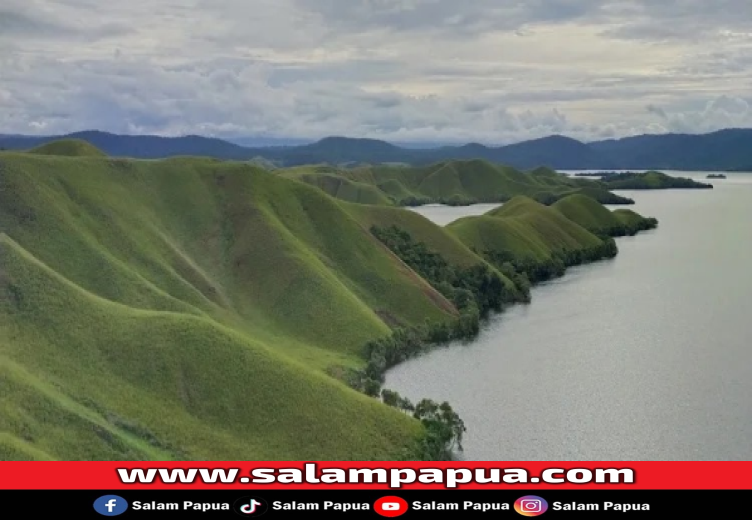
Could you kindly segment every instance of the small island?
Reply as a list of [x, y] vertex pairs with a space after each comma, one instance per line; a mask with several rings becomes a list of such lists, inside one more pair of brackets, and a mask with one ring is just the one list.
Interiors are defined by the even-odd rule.
[[614, 173], [605, 175], [600, 181], [603, 187], [609, 190], [641, 190], [664, 189], [713, 189], [713, 185], [696, 181], [688, 178], [676, 177], [669, 176], [662, 172], [656, 171], [647, 171], [645, 172], [634, 172]]
[[709, 179], [725, 179], [728, 177], [724, 174], [708, 174], [706, 178]]

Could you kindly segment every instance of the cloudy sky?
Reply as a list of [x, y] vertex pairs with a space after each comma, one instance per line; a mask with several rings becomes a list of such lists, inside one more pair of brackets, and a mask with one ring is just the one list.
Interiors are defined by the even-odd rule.
[[395, 140], [470, 141], [505, 143], [560, 133], [584, 140], [667, 131], [700, 133], [726, 127], [752, 127], [752, 2], [748, 0], [329, 0], [128, 0], [120, 3], [97, 0], [0, 0], [0, 133], [53, 134], [92, 128], [122, 133], [185, 134], [318, 138], [332, 134]]

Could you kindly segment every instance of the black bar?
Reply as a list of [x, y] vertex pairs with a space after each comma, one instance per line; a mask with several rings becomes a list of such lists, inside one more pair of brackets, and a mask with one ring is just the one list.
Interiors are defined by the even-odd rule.
[[[517, 490], [377, 491], [355, 490], [336, 491], [332, 490], [268, 490], [253, 488], [246, 490], [152, 490], [0, 491], [0, 502], [6, 514], [15, 510], [14, 518], [49, 517], [65, 516], [80, 519], [101, 519], [107, 517], [95, 511], [94, 502], [98, 501], [100, 511], [109, 500], [101, 498], [113, 494], [116, 498], [110, 505], [110, 510], [121, 511], [127, 501], [127, 510], [114, 517], [128, 519], [185, 519], [262, 518], [266, 520], [293, 518], [385, 518], [374, 510], [374, 504], [382, 497], [397, 496], [409, 503], [409, 510], [398, 517], [408, 519], [537, 518], [566, 518], [599, 520], [603, 518], [725, 518], [750, 518], [749, 507], [752, 491], [700, 491], [678, 490], [645, 491], [637, 490]], [[523, 516], [515, 510], [515, 501], [529, 495], [523, 507], [533, 514], [547, 505], [547, 510], [538, 516]], [[300, 510], [278, 509], [280, 504], [309, 504], [310, 509]], [[256, 510], [254, 514], [242, 514], [237, 510], [244, 505], [251, 507], [251, 500], [255, 500]], [[175, 504], [175, 509], [150, 509], [160, 504]], [[201, 509], [186, 508], [186, 502], [201, 504]], [[345, 504], [356, 505], [361, 508], [344, 510]], [[203, 504], [214, 504], [214, 509], [203, 510]], [[630, 506], [630, 510], [618, 509], [617, 504]], [[448, 504], [456, 504], [457, 509], [446, 509]]]

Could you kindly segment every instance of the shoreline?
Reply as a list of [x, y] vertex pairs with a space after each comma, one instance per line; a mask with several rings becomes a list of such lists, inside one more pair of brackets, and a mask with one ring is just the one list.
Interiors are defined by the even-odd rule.
[[[516, 291], [510, 294], [506, 285], [499, 288], [499, 300], [497, 308], [483, 308], [471, 326], [463, 325], [463, 311], [449, 328], [456, 327], [458, 333], [446, 335], [447, 324], [443, 323], [427, 330], [419, 328], [393, 330], [392, 335], [386, 338], [369, 342], [364, 349], [365, 370], [352, 369], [343, 378], [349, 386], [388, 405], [419, 418], [412, 402], [384, 385], [387, 373], [403, 363], [444, 347], [460, 344], [466, 345], [475, 342], [493, 319], [503, 315], [515, 304], [532, 304], [532, 289], [563, 277], [574, 267], [588, 265], [607, 260], [613, 260], [619, 253], [615, 238], [634, 235], [658, 228], [658, 220], [651, 218], [641, 217], [640, 227], [630, 228], [625, 225], [619, 230], [610, 229], [610, 234], [596, 234], [602, 244], [596, 248], [584, 248], [573, 250], [562, 256], [554, 253], [549, 261], [559, 261], [559, 267], [544, 271], [544, 278], [530, 280], [523, 274], [527, 286], [521, 291], [519, 283], [500, 268], [501, 263], [493, 260], [486, 255], [478, 255], [495, 273], [504, 275], [514, 286]], [[461, 447], [461, 434], [464, 430], [464, 424], [446, 401], [442, 406], [446, 406], [462, 429], [456, 442]], [[426, 458], [417, 458], [413, 460], [458, 460], [446, 452], [443, 457], [437, 458], [434, 454]], [[429, 398], [423, 398], [417, 408], [427, 403], [431, 406], [438, 406]], [[382, 239], [375, 230], [371, 230], [375, 237]], [[412, 448], [406, 446], [407, 451], [414, 452]], [[443, 332], [436, 334], [436, 328]], [[539, 262], [535, 267], [544, 266]], [[427, 279], [430, 285], [435, 286]]]

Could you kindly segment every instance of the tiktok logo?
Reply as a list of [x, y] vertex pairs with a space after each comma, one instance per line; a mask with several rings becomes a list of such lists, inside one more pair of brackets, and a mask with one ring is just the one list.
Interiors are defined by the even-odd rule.
[[246, 517], [251, 516], [259, 516], [267, 512], [268, 506], [265, 501], [257, 497], [245, 497], [236, 501], [234, 505], [234, 510], [239, 514]]
[[254, 514], [259, 506], [263, 505], [262, 503], [254, 499], [252, 499], [249, 504], [243, 505], [240, 509], [241, 512], [245, 514]]

